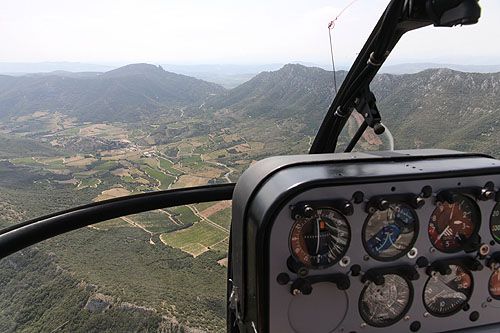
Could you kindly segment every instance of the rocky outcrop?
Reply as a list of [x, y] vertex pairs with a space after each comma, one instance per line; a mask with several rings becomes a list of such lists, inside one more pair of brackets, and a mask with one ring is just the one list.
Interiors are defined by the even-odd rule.
[[110, 308], [113, 301], [113, 297], [105, 295], [99, 293], [90, 297], [87, 302], [83, 309], [85, 309], [92, 313], [100, 313]]

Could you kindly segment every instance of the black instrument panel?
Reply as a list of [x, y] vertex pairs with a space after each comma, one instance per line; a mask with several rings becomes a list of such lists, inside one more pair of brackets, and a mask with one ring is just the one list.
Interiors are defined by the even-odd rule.
[[[261, 185], [247, 211], [251, 219], [246, 223], [265, 226], [268, 233], [259, 253], [264, 265], [260, 274], [258, 260], [246, 262], [256, 267], [256, 274], [266, 278], [256, 290], [262, 303], [253, 323], [265, 331], [296, 332], [354, 332], [405, 331], [440, 332], [497, 323], [500, 306], [500, 247], [496, 232], [500, 235], [500, 210], [498, 190], [500, 183], [500, 162], [479, 156], [471, 166], [469, 158], [443, 156], [414, 158], [410, 162], [396, 153], [396, 158], [384, 156], [377, 163], [358, 160], [349, 167], [338, 161], [299, 164], [278, 171]], [[294, 177], [303, 177], [294, 181], [294, 191], [285, 181]], [[244, 291], [252, 290], [248, 284]]]

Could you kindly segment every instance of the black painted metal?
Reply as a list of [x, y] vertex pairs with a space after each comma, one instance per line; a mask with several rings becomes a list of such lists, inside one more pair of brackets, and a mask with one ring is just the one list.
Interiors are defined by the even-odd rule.
[[350, 115], [355, 107], [355, 100], [361, 93], [363, 89], [367, 89], [370, 83], [394, 47], [406, 32], [429, 25], [440, 26], [451, 26], [459, 24], [473, 24], [478, 21], [481, 10], [476, 0], [457, 0], [453, 1], [445, 0], [441, 1], [421, 0], [408, 1], [404, 0], [392, 0], [387, 7], [356, 59], [334, 99], [320, 127], [309, 152], [310, 154], [331, 153], [335, 151], [337, 140]]
[[231, 200], [235, 184], [230, 183], [169, 190], [144, 193], [107, 200], [77, 207], [26, 221], [0, 230], [0, 259], [31, 245], [55, 236], [93, 224], [122, 216], [139, 213], [151, 210], [195, 203], [224, 200]]

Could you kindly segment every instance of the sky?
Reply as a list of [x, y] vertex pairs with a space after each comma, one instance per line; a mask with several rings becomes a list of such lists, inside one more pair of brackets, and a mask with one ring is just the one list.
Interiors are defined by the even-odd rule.
[[[254, 0], [250, 1], [232, 0], [105, 0], [5, 0], [0, 2], [0, 43], [2, 47], [0, 62], [29, 62], [62, 61], [108, 64], [123, 64], [139, 62], [181, 64], [254, 64], [300, 62], [315, 64], [327, 64], [331, 62], [327, 25], [352, 0]], [[482, 17], [478, 25], [450, 28], [429, 27], [406, 34], [389, 59], [391, 63], [420, 62], [433, 62], [463, 64], [500, 64], [500, 43], [496, 42], [500, 12], [500, 0], [481, 0]], [[348, 66], [354, 59], [389, 1], [385, 0], [358, 0], [338, 18], [332, 33], [335, 58], [339, 66]]]

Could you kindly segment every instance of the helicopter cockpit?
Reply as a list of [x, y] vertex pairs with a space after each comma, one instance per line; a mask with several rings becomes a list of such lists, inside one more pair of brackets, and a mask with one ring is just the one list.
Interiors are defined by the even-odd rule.
[[[120, 216], [184, 204], [231, 199], [233, 204], [227, 285], [227, 332], [438, 332], [463, 330], [480, 331], [497, 330], [500, 299], [500, 161], [484, 154], [432, 149], [364, 152], [351, 152], [368, 127], [380, 136], [385, 130], [370, 83], [396, 44], [405, 32], [427, 26], [447, 27], [477, 23], [480, 16], [478, 0], [392, 0], [359, 54], [328, 111], [307, 155], [279, 156], [263, 160], [250, 167], [236, 183], [211, 185], [145, 193], [102, 201], [36, 218], [0, 230], [0, 256], [5, 257], [28, 246], [63, 233]], [[362, 124], [343, 153], [335, 153], [338, 138], [352, 112], [358, 112], [363, 118]]]

